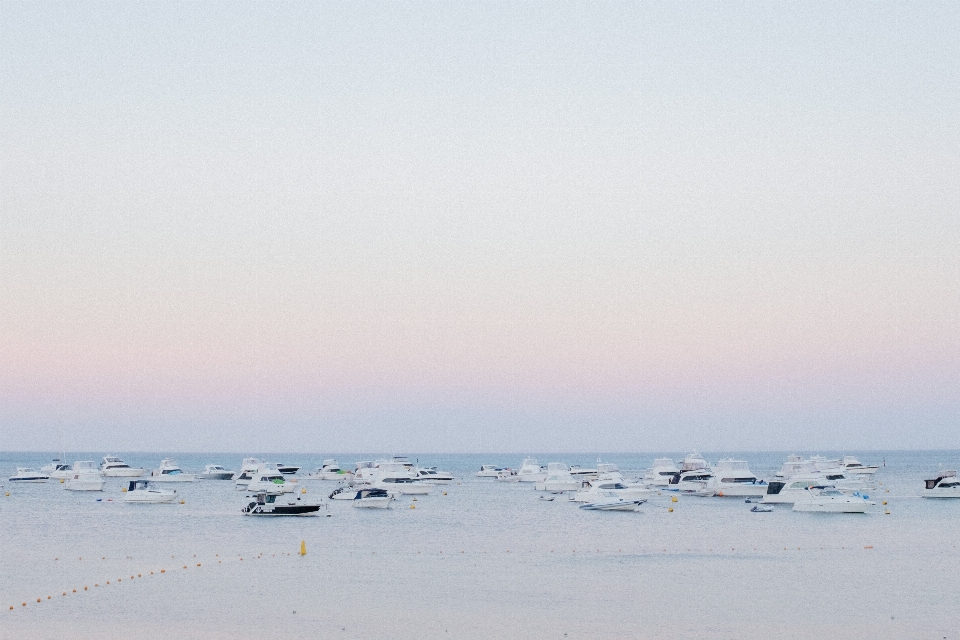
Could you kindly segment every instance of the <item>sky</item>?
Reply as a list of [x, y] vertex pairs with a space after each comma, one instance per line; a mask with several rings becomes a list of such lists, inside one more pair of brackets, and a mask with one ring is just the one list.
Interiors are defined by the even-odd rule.
[[960, 15], [955, 2], [509, 2], [191, 3], [2, 2], [0, 21], [0, 450], [462, 452], [960, 448]]

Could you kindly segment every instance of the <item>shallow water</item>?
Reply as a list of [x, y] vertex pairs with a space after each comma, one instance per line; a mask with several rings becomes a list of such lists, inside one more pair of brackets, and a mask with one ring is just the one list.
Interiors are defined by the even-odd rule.
[[[585, 512], [566, 500], [542, 501], [532, 486], [473, 477], [482, 462], [517, 467], [522, 456], [432, 455], [410, 456], [456, 473], [459, 483], [436, 487], [431, 495], [402, 499], [388, 511], [356, 509], [346, 502], [328, 501], [330, 517], [259, 519], [239, 515], [245, 497], [228, 482], [207, 481], [177, 486], [186, 504], [128, 505], [120, 502], [122, 479], [110, 479], [103, 493], [64, 492], [58, 483], [6, 486], [0, 504], [0, 638], [101, 637], [230, 638], [266, 634], [272, 637], [457, 638], [519, 637], [542, 638], [807, 638], [835, 633], [844, 638], [955, 638], [960, 636], [960, 611], [953, 596], [960, 574], [957, 528], [960, 501], [935, 501], [916, 498], [923, 479], [938, 469], [960, 467], [960, 451], [854, 452], [864, 463], [887, 463], [875, 477], [883, 484], [872, 498], [889, 502], [864, 515], [794, 513], [786, 506], [766, 514], [751, 513], [741, 499], [656, 496], [637, 513]], [[748, 460], [757, 475], [771, 477], [788, 453], [704, 453], [709, 461], [730, 455]], [[240, 454], [180, 455], [175, 459], [188, 472], [215, 462], [237, 469]], [[51, 455], [18, 453], [0, 456], [0, 474], [6, 479], [17, 466], [43, 466]], [[665, 454], [602, 454], [630, 476]], [[265, 454], [265, 458], [303, 465], [300, 477], [331, 454]], [[309, 497], [327, 496], [337, 483], [300, 480]], [[593, 466], [597, 455], [550, 455], [538, 459]], [[120, 454], [132, 465], [154, 468], [162, 454]], [[337, 454], [343, 466], [379, 455]], [[67, 460], [102, 458], [102, 454], [67, 454]], [[308, 555], [296, 554], [303, 539]]]

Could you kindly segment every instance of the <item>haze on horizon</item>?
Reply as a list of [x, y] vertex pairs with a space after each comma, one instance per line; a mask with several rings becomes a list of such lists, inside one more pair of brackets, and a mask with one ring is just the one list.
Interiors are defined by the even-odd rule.
[[524, 2], [520, 3], [0, 3], [0, 449], [90, 451], [613, 451], [960, 447], [960, 5], [953, 3], [643, 3]]

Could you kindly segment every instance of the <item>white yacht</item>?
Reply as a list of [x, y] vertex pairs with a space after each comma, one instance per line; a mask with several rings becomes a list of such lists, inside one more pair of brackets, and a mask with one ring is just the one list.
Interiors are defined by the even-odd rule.
[[481, 465], [480, 469], [475, 475], [478, 477], [497, 477], [498, 472], [505, 470], [494, 465]]
[[770, 481], [761, 502], [767, 504], [792, 504], [808, 495], [808, 488], [816, 486], [822, 486], [824, 482], [824, 475], [817, 473], [800, 473], [790, 478]]
[[690, 494], [702, 493], [707, 485], [714, 476], [708, 467], [695, 470], [690, 470], [682, 471], [676, 484], [668, 485], [668, 489]]
[[848, 456], [844, 455], [841, 462], [841, 467], [845, 470], [847, 474], [858, 475], [871, 475], [877, 472], [879, 469], [879, 465], [864, 465], [853, 456]]
[[221, 465], [215, 464], [207, 464], [203, 472], [199, 476], [201, 480], [231, 480], [235, 474], [235, 472], [227, 469]]
[[500, 469], [494, 477], [495, 481], [502, 482], [519, 482], [519, 477], [516, 471], [508, 468], [506, 469]]
[[793, 506], [793, 511], [835, 513], [865, 513], [868, 506], [872, 506], [877, 503], [868, 500], [863, 496], [856, 494], [852, 495], [846, 494], [833, 487], [820, 485], [808, 488], [803, 495], [798, 497]]
[[394, 497], [388, 491], [378, 488], [362, 488], [358, 489], [353, 499], [353, 506], [360, 508], [389, 508]]
[[250, 457], [243, 458], [240, 471], [233, 476], [237, 490], [244, 490], [249, 482], [253, 474], [259, 470], [264, 461], [258, 458]]
[[354, 475], [351, 471], [341, 469], [336, 459], [325, 459], [321, 466], [307, 476], [308, 479], [315, 480], [327, 480], [338, 481], [350, 479]]
[[599, 472], [597, 468], [584, 468], [577, 465], [572, 465], [569, 469], [569, 473], [576, 479], [582, 481], [597, 479]]
[[651, 496], [651, 490], [635, 486], [629, 486], [620, 482], [609, 480], [593, 480], [584, 482], [582, 487], [571, 499], [576, 502], [594, 502], [601, 498], [613, 495], [631, 501], [646, 501]]
[[708, 480], [699, 495], [705, 495], [723, 497], [760, 497], [766, 494], [767, 488], [767, 483], [757, 479], [755, 475], [751, 472], [746, 461], [740, 460], [726, 459], [718, 462], [713, 469], [713, 477]]
[[249, 481], [246, 486], [246, 490], [255, 493], [271, 492], [276, 493], [290, 493], [296, 490], [296, 479], [287, 479], [281, 472], [269, 465], [264, 464], [257, 471], [252, 473]]
[[522, 482], [538, 482], [543, 480], [546, 475], [545, 470], [541, 468], [535, 458], [525, 458], [522, 462], [517, 474], [517, 481]]
[[106, 483], [102, 476], [100, 471], [94, 461], [76, 461], [73, 465], [73, 474], [64, 481], [64, 488], [73, 491], [101, 491]]
[[41, 467], [40, 472], [51, 478], [64, 480], [72, 475], [72, 469], [70, 465], [65, 463], [62, 463], [60, 459], [55, 459], [49, 464]]
[[123, 494], [122, 501], [132, 503], [172, 503], [177, 497], [177, 491], [174, 489], [167, 489], [156, 486], [149, 480], [143, 479], [129, 481], [128, 486]]
[[559, 462], [548, 463], [546, 473], [543, 479], [535, 484], [535, 489], [541, 491], [546, 491], [554, 493], [569, 491], [577, 491], [582, 485], [582, 480], [573, 477], [567, 465]]
[[282, 463], [277, 463], [276, 467], [279, 472], [285, 475], [294, 475], [298, 472], [301, 467]]
[[49, 479], [48, 474], [37, 472], [35, 469], [27, 467], [17, 467], [15, 475], [8, 478], [9, 482], [19, 482], [42, 483]]
[[276, 492], [266, 491], [258, 491], [251, 502], [247, 503], [241, 510], [244, 515], [253, 516], [301, 516], [315, 514], [320, 510], [321, 504], [303, 499], [299, 496], [285, 495]]
[[423, 482], [428, 482], [434, 484], [449, 484], [453, 482], [454, 478], [450, 472], [444, 471], [438, 471], [436, 467], [432, 467], [428, 468], [417, 468], [416, 473], [416, 479]]
[[141, 477], [144, 473], [144, 468], [132, 468], [118, 456], [109, 455], [104, 457], [100, 468], [101, 472], [104, 477]]
[[659, 458], [654, 460], [653, 467], [643, 476], [643, 482], [649, 486], [662, 487], [666, 487], [671, 484], [676, 484], [679, 478], [681, 472], [672, 459], [668, 458]]
[[636, 511], [644, 501], [642, 500], [629, 500], [622, 497], [616, 492], [612, 491], [600, 492], [593, 501], [581, 504], [579, 508], [583, 510], [624, 511]]
[[680, 468], [681, 473], [687, 471], [694, 471], [709, 470], [710, 466], [709, 465], [700, 453], [694, 452], [686, 456], [682, 462]]
[[924, 498], [960, 498], [960, 479], [957, 479], [957, 471], [945, 471], [938, 474], [937, 478], [925, 480], [925, 488], [921, 490], [920, 495]]
[[176, 465], [173, 459], [168, 458], [161, 460], [160, 467], [152, 471], [149, 477], [152, 482], [192, 482], [196, 480], [196, 475], [191, 473], [184, 473], [180, 467]]

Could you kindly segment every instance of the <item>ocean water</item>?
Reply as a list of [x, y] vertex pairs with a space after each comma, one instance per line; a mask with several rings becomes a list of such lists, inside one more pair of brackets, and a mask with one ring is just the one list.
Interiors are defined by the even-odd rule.
[[[500, 483], [472, 475], [484, 463], [518, 467], [522, 455], [410, 455], [411, 460], [452, 471], [459, 480], [426, 496], [401, 498], [390, 510], [355, 509], [349, 502], [328, 501], [330, 517], [252, 518], [240, 515], [245, 495], [228, 482], [205, 481], [177, 486], [185, 504], [130, 505], [120, 502], [122, 479], [109, 479], [103, 493], [67, 492], [56, 482], [22, 485], [5, 481], [20, 466], [42, 467], [54, 456], [47, 453], [0, 453], [0, 476], [7, 496], [0, 496], [0, 638], [238, 638], [242, 637], [403, 639], [456, 638], [865, 638], [960, 638], [960, 552], [957, 530], [960, 502], [918, 499], [923, 480], [941, 468], [960, 468], [959, 451], [850, 452], [867, 464], [886, 464], [877, 475], [876, 508], [866, 515], [793, 513], [787, 505], [765, 514], [752, 513], [742, 499], [655, 496], [636, 513], [584, 512], [565, 499], [543, 502], [531, 484]], [[842, 452], [703, 452], [710, 462], [729, 455], [747, 460], [756, 474], [771, 478], [788, 453], [842, 454]], [[346, 467], [384, 454], [262, 454], [258, 456], [303, 466], [300, 477], [333, 455]], [[599, 455], [632, 477], [661, 455], [683, 458], [683, 452]], [[240, 454], [182, 454], [173, 456], [186, 471], [201, 471], [208, 462], [239, 468]], [[541, 465], [553, 460], [593, 467], [598, 454], [537, 455]], [[120, 453], [130, 465], [155, 468], [163, 454]], [[326, 497], [337, 483], [300, 480], [311, 498]], [[67, 453], [66, 460], [100, 460], [105, 453]], [[297, 555], [303, 540], [308, 554]]]

